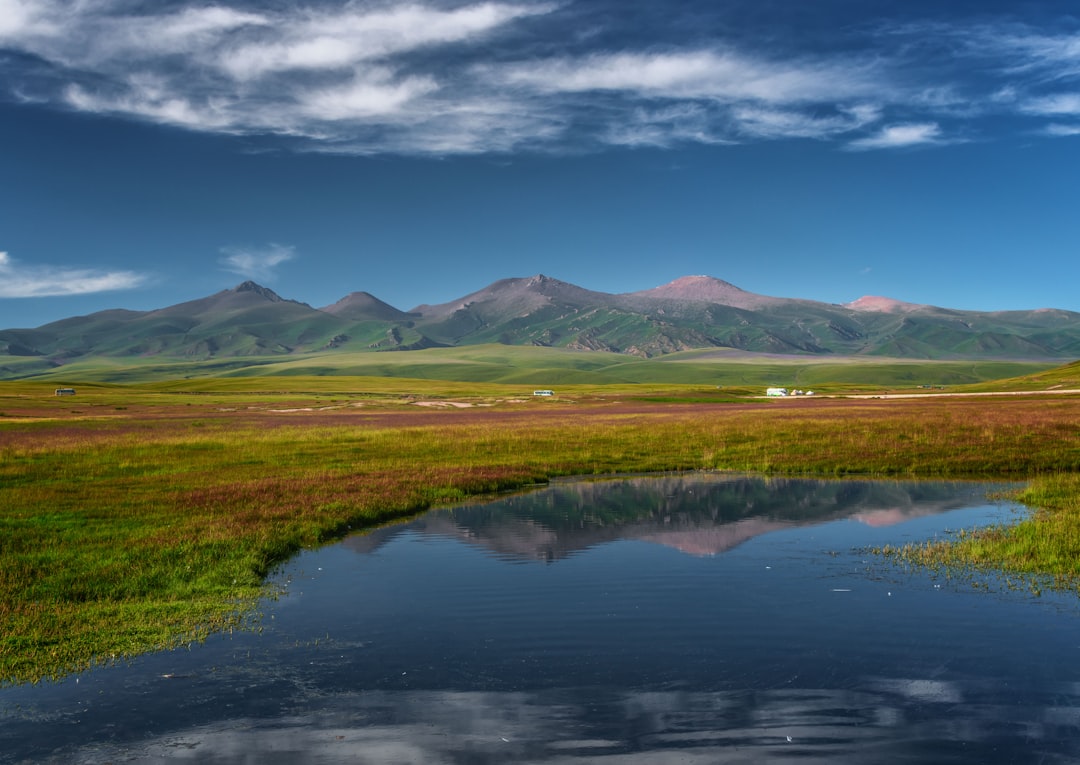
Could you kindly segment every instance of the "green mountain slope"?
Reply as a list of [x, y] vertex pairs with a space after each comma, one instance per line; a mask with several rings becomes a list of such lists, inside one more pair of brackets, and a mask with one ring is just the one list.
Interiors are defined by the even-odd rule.
[[856, 356], [937, 360], [959, 359], [1053, 361], [1080, 357], [1080, 314], [1058, 310], [973, 312], [904, 303], [884, 298], [864, 298], [846, 305], [754, 295], [713, 277], [685, 277], [651, 290], [625, 294], [600, 293], [541, 275], [525, 278], [503, 279], [453, 302], [401, 311], [362, 291], [320, 309], [285, 298], [251, 281], [203, 298], [151, 311], [110, 310], [27, 329], [0, 330], [0, 378], [35, 376], [66, 365], [114, 360], [165, 365], [181, 361], [229, 361], [228, 368], [275, 359], [493, 344], [599, 351], [643, 358], [661, 357], [695, 349], [726, 348], [753, 353], [805, 356]]

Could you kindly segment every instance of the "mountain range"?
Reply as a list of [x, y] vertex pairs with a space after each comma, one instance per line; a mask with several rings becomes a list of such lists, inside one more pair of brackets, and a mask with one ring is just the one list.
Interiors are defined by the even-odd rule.
[[1080, 358], [1080, 313], [1054, 309], [989, 312], [963, 311], [869, 296], [844, 305], [759, 295], [710, 276], [686, 276], [654, 289], [618, 294], [591, 291], [541, 274], [532, 277], [503, 279], [456, 300], [402, 311], [365, 292], [354, 292], [321, 309], [287, 298], [251, 281], [206, 297], [151, 311], [115, 309], [57, 321], [32, 329], [0, 329], [0, 372], [4, 357], [33, 357], [56, 367], [78, 359], [150, 357], [195, 360], [350, 351], [396, 351], [489, 343], [559, 347], [651, 357], [689, 349], [731, 348], [753, 353], [809, 355], [863, 355], [898, 358], [1054, 360]]

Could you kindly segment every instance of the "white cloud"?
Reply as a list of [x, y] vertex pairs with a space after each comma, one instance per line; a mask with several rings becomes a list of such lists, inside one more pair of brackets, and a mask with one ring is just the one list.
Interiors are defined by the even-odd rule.
[[1073, 76], [1080, 72], [1080, 34], [1071, 33], [1046, 34], [1025, 26], [1011, 25], [1003, 28], [985, 27], [974, 30], [970, 40], [980, 54], [990, 51], [1002, 54], [1006, 69], [1016, 72], [1039, 72], [1047, 79], [1054, 80]]
[[67, 296], [135, 288], [147, 281], [144, 275], [128, 271], [109, 272], [92, 269], [44, 266], [26, 266], [13, 259], [5, 252], [0, 252], [0, 298]]
[[235, 132], [235, 119], [226, 101], [194, 103], [169, 85], [150, 74], [129, 78], [126, 90], [119, 94], [94, 94], [77, 85], [71, 85], [64, 91], [64, 100], [70, 106], [82, 111], [97, 113], [122, 113], [176, 126], [205, 131]]
[[822, 139], [859, 129], [880, 119], [882, 113], [878, 107], [870, 105], [859, 105], [830, 116], [826, 116], [800, 111], [751, 106], [736, 108], [734, 116], [742, 133], [752, 136], [770, 138], [780, 138], [797, 137]]
[[1048, 135], [1059, 137], [1066, 137], [1080, 135], [1080, 125], [1071, 125], [1056, 123], [1052, 123], [1045, 128], [1044, 132]]
[[312, 69], [349, 69], [360, 63], [432, 45], [463, 41], [482, 35], [517, 18], [548, 12], [551, 6], [514, 5], [487, 2], [450, 10], [426, 7], [418, 4], [403, 5], [389, 10], [359, 11], [349, 6], [334, 12], [293, 17], [288, 24], [279, 24], [268, 38], [244, 43], [224, 52], [220, 59], [221, 67], [236, 78], [247, 80], [272, 72]]
[[368, 154], [378, 151], [440, 155], [508, 152], [526, 146], [538, 147], [558, 141], [569, 130], [570, 115], [541, 101], [501, 97], [497, 94], [476, 94], [454, 99], [428, 100], [412, 105], [407, 114], [400, 115], [399, 122], [388, 129], [374, 141], [361, 141], [352, 146], [346, 145], [334, 146], [331, 150], [343, 149], [357, 153]]
[[129, 17], [99, 18], [93, 25], [102, 33], [84, 49], [87, 63], [101, 65], [128, 58], [155, 60], [167, 55], [203, 56], [236, 35], [250, 28], [264, 28], [272, 25], [272, 20], [265, 15], [241, 12], [226, 8], [211, 6], [185, 9], [169, 14]]
[[250, 279], [272, 281], [276, 276], [275, 272], [278, 266], [295, 258], [295, 247], [272, 243], [262, 248], [252, 248], [231, 246], [221, 248], [222, 256], [219, 261], [223, 269]]
[[387, 118], [399, 112], [409, 103], [437, 89], [437, 85], [432, 77], [409, 77], [397, 82], [391, 81], [390, 73], [379, 71], [364, 76], [359, 74], [354, 80], [339, 86], [320, 89], [300, 97], [300, 109], [314, 119], [333, 121], [382, 117]]
[[701, 50], [664, 53], [626, 53], [600, 54], [574, 59], [565, 58], [489, 69], [489, 76], [512, 86], [522, 86], [548, 92], [621, 91], [654, 98], [705, 99], [724, 101], [754, 100], [769, 103], [802, 103], [824, 100], [847, 99], [881, 93], [882, 84], [868, 65], [814, 61], [769, 62], [733, 52]]
[[18, 41], [30, 37], [52, 36], [60, 33], [62, 24], [57, 21], [62, 18], [64, 9], [49, 0], [0, 0], [0, 43], [10, 40]]
[[24, 33], [31, 20], [31, 9], [28, 4], [22, 0], [0, 0], [0, 39], [9, 36], [14, 37]]
[[703, 144], [792, 139], [840, 140], [849, 133], [889, 121], [894, 125], [846, 145], [852, 150], [952, 143], [942, 138], [989, 114], [1080, 115], [1080, 97], [1069, 93], [1070, 77], [1080, 78], [1080, 34], [1048, 33], [1023, 25], [908, 25], [870, 31], [853, 26], [835, 30], [837, 45], [811, 52], [745, 37], [738, 45], [717, 35], [680, 48], [669, 33], [621, 47], [594, 18], [582, 29], [580, 4], [533, 0], [403, 0], [399, 3], [326, 0], [317, 4], [231, 4], [233, 0], [180, 0], [167, 4], [122, 0], [0, 0], [0, 50], [25, 54], [25, 69], [1, 73], [0, 84], [20, 103], [54, 103], [79, 111], [117, 115], [204, 132], [284, 137], [295, 149], [354, 153], [451, 154], [513, 151], [519, 149], [589, 150], [604, 145], [665, 147], [690, 142]]
[[145, 40], [147, 48], [159, 49], [163, 47], [169, 50], [183, 50], [192, 47], [193, 43], [200, 46], [206, 45], [212, 38], [245, 27], [265, 27], [272, 22], [265, 14], [242, 12], [227, 8], [209, 6], [188, 8], [163, 18], [150, 17], [147, 21], [140, 21], [135, 28], [139, 33], [138, 39]]
[[1061, 93], [1042, 97], [1032, 98], [1023, 103], [1022, 110], [1027, 113], [1039, 115], [1080, 115], [1080, 93]]
[[854, 140], [848, 144], [848, 148], [861, 150], [874, 149], [902, 148], [912, 146], [940, 144], [946, 142], [941, 133], [940, 125], [934, 123], [915, 123], [909, 124], [894, 125], [885, 127], [875, 135]]
[[[221, 5], [195, 6], [162, 12], [126, 13], [124, 4], [91, 1], [65, 6], [46, 0], [30, 5], [21, 0], [0, 0], [4, 30], [10, 39], [0, 38], [0, 47], [19, 50], [51, 63], [59, 76], [39, 81], [38, 93], [22, 82], [13, 86], [21, 101], [58, 102], [77, 111], [127, 116], [199, 131], [238, 134], [273, 134], [299, 139], [301, 148], [370, 153], [389, 150], [406, 153], [473, 152], [496, 150], [550, 134], [551, 119], [521, 119], [518, 114], [537, 113], [524, 104], [502, 104], [501, 95], [472, 88], [458, 72], [445, 72], [437, 55], [418, 69], [407, 59], [434, 46], [456, 44], [471, 50], [512, 21], [553, 11], [553, 4], [487, 1], [450, 9], [423, 2], [374, 7], [347, 2], [314, 10], [307, 6], [248, 13]], [[450, 80], [454, 91], [444, 95], [443, 78]], [[67, 80], [50, 94], [39, 89]], [[442, 119], [446, 137], [432, 123]]]
[[714, 125], [716, 118], [708, 109], [697, 103], [678, 103], [658, 109], [637, 108], [621, 122], [611, 125], [605, 136], [606, 142], [616, 145], [634, 147], [667, 147], [681, 143], [719, 144], [732, 142], [717, 133]]
[[127, 71], [158, 67], [166, 63], [167, 57], [177, 57], [199, 67], [204, 67], [206, 55], [229, 38], [248, 27], [268, 25], [269, 21], [265, 16], [214, 6], [188, 8], [169, 13], [125, 15], [108, 3], [83, 2], [73, 4], [43, 0], [29, 4], [16, 0], [0, 0], [0, 18], [6, 16], [4, 5], [14, 6], [17, 19], [19, 6], [30, 7], [32, 11], [22, 13], [20, 22], [3, 34], [12, 21], [0, 22], [0, 42], [6, 35], [8, 45], [71, 70], [70, 74], [77, 76], [79, 72], [107, 78]]

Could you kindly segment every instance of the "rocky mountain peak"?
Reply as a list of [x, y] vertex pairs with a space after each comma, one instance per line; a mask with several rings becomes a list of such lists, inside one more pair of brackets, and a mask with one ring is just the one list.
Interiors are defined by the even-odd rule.
[[270, 289], [262, 286], [251, 280], [247, 280], [235, 287], [232, 291], [237, 294], [250, 292], [272, 302], [283, 302], [286, 300]]

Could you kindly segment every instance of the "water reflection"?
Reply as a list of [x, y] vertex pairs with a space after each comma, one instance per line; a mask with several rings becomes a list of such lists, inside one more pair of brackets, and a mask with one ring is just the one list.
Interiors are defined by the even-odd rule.
[[961, 482], [835, 481], [699, 474], [690, 479], [686, 475], [648, 476], [614, 480], [559, 482], [541, 490], [488, 503], [471, 505], [428, 515], [412, 523], [395, 525], [345, 539], [343, 545], [358, 552], [371, 553], [401, 534], [418, 532], [455, 538], [477, 545], [508, 559], [554, 561], [615, 540], [639, 540], [665, 545], [694, 556], [717, 555], [765, 533], [847, 518], [872, 526], [889, 526], [969, 505], [987, 494], [988, 485]]
[[89, 763], [186, 761], [204, 763], [561, 763], [981, 763], [1080, 763], [1080, 669], [1076, 669], [1078, 613], [1075, 598], [973, 590], [969, 582], [895, 570], [864, 551], [867, 545], [901, 542], [1000, 520], [1011, 511], [984, 499], [990, 486], [961, 483], [835, 482], [692, 475], [555, 485], [529, 494], [441, 511], [302, 555], [279, 572], [288, 594], [267, 604], [261, 632], [218, 636], [191, 650], [159, 654], [55, 684], [0, 690], [0, 763]]
[[[1076, 762], [1076, 748], [1071, 742], [1080, 708], [1073, 688], [1061, 687], [1040, 698], [1007, 698], [957, 709], [958, 691], [926, 680], [880, 679], [880, 691], [794, 688], [703, 693], [674, 691], [598, 692], [592, 689], [507, 693], [446, 691], [360, 692], [310, 700], [300, 713], [271, 717], [233, 718], [149, 738], [136, 746], [108, 745], [55, 762], [159, 761], [174, 760], [208, 763], [606, 763], [621, 765], [668, 763], [865, 763], [869, 762], [968, 763]], [[1071, 707], [1039, 706], [1068, 699]]]

